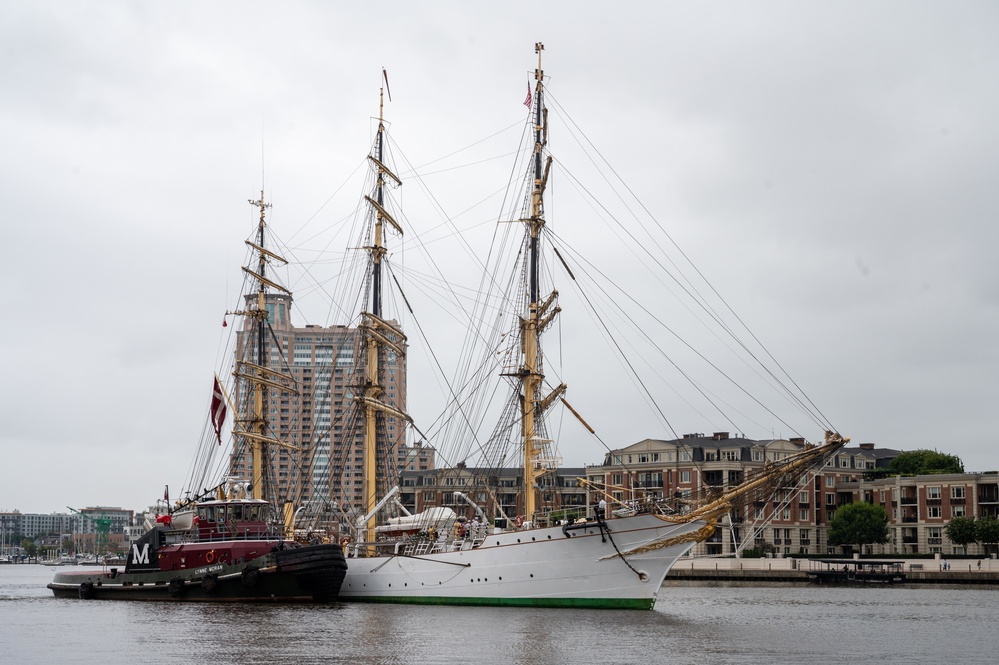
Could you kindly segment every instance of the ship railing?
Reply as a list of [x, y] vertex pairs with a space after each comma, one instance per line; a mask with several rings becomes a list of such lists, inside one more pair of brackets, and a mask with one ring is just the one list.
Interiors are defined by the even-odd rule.
[[201, 536], [197, 533], [192, 533], [185, 530], [167, 532], [169, 542], [182, 542], [186, 543], [205, 542], [213, 543], [229, 541], [277, 540], [284, 540], [284, 535], [279, 532], [271, 531], [260, 533], [240, 533], [236, 534], [220, 533], [207, 536]]

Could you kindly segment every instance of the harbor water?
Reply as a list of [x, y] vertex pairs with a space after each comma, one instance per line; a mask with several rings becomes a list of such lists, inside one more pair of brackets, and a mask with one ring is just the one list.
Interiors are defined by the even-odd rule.
[[0, 565], [0, 653], [6, 663], [144, 663], [280, 664], [285, 663], [426, 664], [455, 663], [540, 664], [555, 663], [785, 664], [796, 663], [994, 663], [999, 653], [999, 591], [990, 587], [873, 586], [837, 587], [803, 584], [781, 584], [753, 586], [666, 582], [654, 611], [573, 610], [336, 604], [328, 606], [228, 605], [65, 600], [53, 598], [45, 586], [56, 569], [38, 565]]

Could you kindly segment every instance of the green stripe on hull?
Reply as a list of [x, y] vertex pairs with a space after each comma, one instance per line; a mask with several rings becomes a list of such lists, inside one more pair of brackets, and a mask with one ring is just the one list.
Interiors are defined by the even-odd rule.
[[533, 607], [564, 608], [624, 609], [652, 610], [656, 599], [602, 598], [505, 598], [471, 597], [411, 596], [364, 596], [340, 595], [339, 602], [352, 602], [398, 604], [445, 605], [482, 606]]

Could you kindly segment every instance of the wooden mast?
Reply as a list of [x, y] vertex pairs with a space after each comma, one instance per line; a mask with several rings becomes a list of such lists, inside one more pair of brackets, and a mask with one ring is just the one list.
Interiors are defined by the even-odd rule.
[[248, 293], [246, 309], [226, 313], [247, 317], [253, 322], [251, 340], [255, 338], [256, 346], [248, 356], [253, 359], [237, 358], [234, 376], [252, 386], [252, 410], [244, 416], [237, 415], [233, 430], [233, 435], [249, 442], [252, 468], [251, 483], [251, 496], [255, 499], [268, 499], [266, 488], [265, 464], [267, 459], [267, 448], [270, 444], [293, 450], [297, 448], [268, 435], [268, 423], [266, 415], [266, 398], [268, 389], [273, 388], [298, 394], [293, 380], [289, 375], [269, 369], [267, 354], [267, 322], [269, 315], [266, 302], [269, 288], [291, 295], [290, 291], [267, 276], [267, 261], [287, 262], [284, 258], [265, 248], [266, 210], [272, 205], [265, 202], [262, 190], [260, 199], [247, 201], [259, 210], [259, 219], [255, 242], [245, 242], [257, 255], [256, 267], [243, 266], [242, 271], [257, 282], [255, 302], [251, 305]]
[[557, 297], [555, 290], [541, 302], [539, 278], [540, 254], [539, 241], [544, 224], [544, 194], [552, 158], [543, 159], [543, 151], [547, 141], [547, 115], [544, 103], [544, 87], [541, 57], [544, 46], [540, 41], [534, 45], [539, 60], [535, 71], [534, 120], [535, 142], [533, 164], [533, 184], [529, 217], [523, 220], [529, 233], [528, 272], [528, 316], [521, 320], [522, 360], [520, 371], [524, 492], [524, 515], [532, 521], [537, 508], [538, 479], [548, 471], [553, 461], [542, 456], [546, 442], [540, 427], [543, 412], [566, 390], [563, 383], [548, 395], [543, 397], [539, 393], [544, 377], [543, 373], [540, 335], [561, 309], [557, 307], [551, 308]]
[[[252, 496], [255, 500], [264, 498], [264, 454], [267, 423], [265, 413], [265, 393], [268, 387], [256, 381], [254, 387], [254, 408], [252, 416], [252, 431], [256, 436], [250, 438], [252, 469], [251, 486]], [[267, 367], [266, 348], [266, 321], [267, 317], [266, 298], [266, 290], [269, 280], [266, 279], [266, 254], [262, 250], [258, 255], [258, 259], [256, 275], [260, 277], [257, 292], [256, 309], [249, 312], [255, 319], [257, 349], [256, 347], [255, 361], [258, 367]], [[250, 204], [256, 206], [259, 210], [257, 246], [265, 248], [266, 209], [272, 205], [265, 202], [262, 190], [259, 200], [249, 200]]]
[[370, 543], [375, 541], [376, 516], [373, 509], [378, 500], [377, 471], [378, 455], [377, 414], [388, 410], [381, 399], [384, 393], [379, 374], [383, 335], [373, 332], [372, 328], [385, 327], [382, 310], [382, 259], [387, 251], [383, 245], [384, 226], [386, 222], [401, 234], [403, 230], [385, 209], [384, 189], [387, 176], [399, 185], [399, 180], [384, 164], [384, 104], [385, 86], [379, 89], [379, 121], [373, 155], [369, 158], [376, 168], [375, 188], [372, 196], [365, 197], [374, 214], [374, 224], [372, 245], [366, 248], [371, 256], [371, 290], [370, 315], [364, 317], [362, 328], [366, 332], [364, 341], [366, 361], [361, 403], [364, 416], [364, 453], [363, 457], [364, 497], [364, 513], [370, 515], [364, 527], [363, 540]]

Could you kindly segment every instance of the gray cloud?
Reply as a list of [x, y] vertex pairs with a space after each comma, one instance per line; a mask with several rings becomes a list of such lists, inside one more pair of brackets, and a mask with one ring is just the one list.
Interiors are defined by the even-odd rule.
[[[262, 172], [276, 231], [306, 257], [324, 228], [350, 211], [322, 207], [363, 160], [369, 145], [382, 65], [391, 76], [393, 134], [405, 157], [420, 167], [516, 123], [537, 40], [544, 40], [551, 93], [835, 424], [854, 438], [896, 448], [935, 447], [961, 456], [972, 470], [997, 467], [986, 426], [997, 394], [998, 270], [996, 266], [999, 89], [994, 85], [999, 49], [994, 36], [999, 10], [991, 3], [679, 4], [548, 3], [540, 9], [519, 1], [499, 8], [447, 3], [398, 4], [376, 18], [370, 8], [309, 3], [22, 3], [0, 2], [0, 175], [5, 255], [0, 271], [8, 297], [0, 341], [7, 352], [0, 412], [0, 447], [5, 469], [19, 469], [0, 489], [0, 508], [47, 511], [86, 502], [143, 507], [165, 482], [180, 483], [203, 425], [221, 320], [239, 288], [240, 241], [252, 228], [253, 212], [243, 201], [260, 193]], [[488, 238], [509, 159], [479, 164], [471, 178], [427, 166], [425, 180], [457, 225]], [[612, 445], [665, 434], [658, 422], [595, 415]], [[607, 230], [591, 212], [566, 208], [552, 225], [567, 238], [575, 221], [592, 236], [577, 241], [581, 250], [599, 244]], [[427, 230], [441, 223], [410, 184], [402, 192], [412, 224]], [[684, 432], [728, 427], [677, 403], [673, 418]], [[598, 401], [586, 371], [568, 368], [577, 405]], [[300, 322], [323, 322], [328, 305], [310, 300], [303, 282]], [[551, 138], [556, 155], [572, 152], [569, 128], [558, 127]], [[435, 383], [427, 382], [413, 406], [433, 414]], [[569, 463], [598, 462], [602, 449], [563, 453]]]

